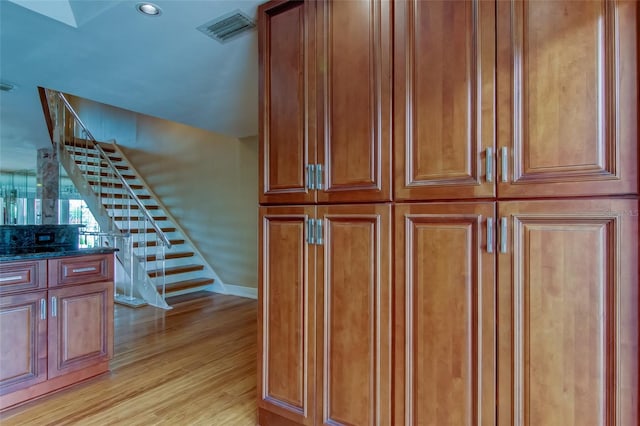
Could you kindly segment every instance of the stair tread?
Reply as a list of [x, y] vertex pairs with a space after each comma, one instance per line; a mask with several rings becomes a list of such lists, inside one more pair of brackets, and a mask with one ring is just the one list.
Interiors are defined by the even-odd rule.
[[[128, 221], [130, 217], [126, 216], [114, 216], [111, 218], [115, 221]], [[153, 216], [153, 219], [156, 221], [166, 221], [168, 217], [164, 216]], [[135, 221], [138, 219], [134, 217], [130, 219], [133, 221]]]
[[[98, 176], [98, 173], [94, 171], [83, 171], [84, 174], [94, 177], [94, 176]], [[122, 177], [129, 180], [136, 179], [136, 176], [123, 174], [121, 173]], [[100, 172], [99, 175], [103, 177], [108, 177], [112, 176], [112, 174], [104, 172]], [[94, 182], [97, 178], [91, 178], [90, 181], [93, 180]]]
[[[129, 206], [125, 204], [117, 204], [103, 203], [106, 208], [109, 209], [125, 209], [129, 208]], [[148, 210], [158, 210], [160, 206], [152, 205], [147, 205], [144, 207]], [[138, 209], [138, 205], [132, 204], [130, 209]]]
[[[214, 283], [214, 279], [210, 278], [196, 278], [194, 279], [184, 280], [167, 284], [165, 288], [167, 292], [168, 291], [175, 291], [182, 290], [195, 287], [198, 287]], [[156, 288], [161, 291], [162, 285], [157, 285]]]
[[[97, 143], [90, 140], [85, 139], [81, 138], [74, 138], [74, 141], [66, 141], [64, 145], [71, 146], [80, 146], [85, 148], [94, 149], [93, 145]], [[110, 143], [96, 142], [101, 146], [104, 151], [112, 153], [116, 152], [115, 148]]]
[[[114, 193], [102, 193], [102, 198], [113, 198], [117, 199], [128, 198], [130, 194]], [[140, 194], [136, 194], [139, 199], [147, 200], [152, 199], [152, 195]]]
[[[120, 189], [124, 188], [124, 185], [120, 183], [114, 182], [109, 182], [94, 180], [89, 180], [90, 184], [94, 186], [99, 186], [107, 188], [116, 188]], [[134, 184], [129, 184], [129, 186], [133, 189], [144, 189], [144, 185]]]
[[[164, 271], [165, 276], [169, 275], [173, 275], [183, 273], [196, 271], [203, 270], [204, 266], [200, 264], [190, 264], [188, 265], [184, 265], [172, 267], [166, 267]], [[148, 270], [147, 273], [151, 278], [158, 277], [164, 275], [161, 269]]]
[[[71, 151], [71, 155], [75, 157], [81, 157], [98, 158], [103, 157], [99, 153], [95, 152], [88, 151], [84, 148], [80, 149], [76, 149], [71, 146], [67, 150]], [[110, 160], [114, 162], [122, 162], [123, 158], [116, 156], [111, 153], [107, 153]]]
[[[133, 247], [136, 248], [143, 247], [145, 246], [150, 247], [157, 246], [157, 242], [155, 241], [147, 241], [146, 244], [141, 244], [141, 243], [137, 241], [133, 243]], [[169, 240], [172, 245], [177, 245], [184, 244], [186, 240], [178, 239], [171, 239]]]
[[[173, 227], [165, 227], [163, 228], [159, 228], [164, 232], [175, 232], [177, 228]], [[143, 233], [144, 229], [131, 229], [127, 231], [132, 234], [138, 234]], [[146, 229], [147, 234], [148, 233], [152, 233], [156, 230], [152, 227]]]
[[[188, 252], [177, 252], [165, 253], [165, 260], [175, 259], [182, 258], [192, 257], [196, 254], [194, 252], [190, 252], [186, 251]], [[152, 255], [147, 255], [146, 260], [149, 261], [155, 261], [157, 257], [155, 254], [150, 254]]]
[[[82, 161], [78, 159], [74, 159], [74, 163], [75, 162], [77, 166], [82, 167], [86, 165], [86, 166], [91, 167], [105, 167], [107, 166], [106, 162], [102, 161], [87, 161], [89, 162]], [[130, 169], [129, 168], [128, 165], [124, 164], [116, 164], [115, 166], [118, 170], [122, 171], [126, 171]], [[82, 169], [83, 171], [86, 169]]]

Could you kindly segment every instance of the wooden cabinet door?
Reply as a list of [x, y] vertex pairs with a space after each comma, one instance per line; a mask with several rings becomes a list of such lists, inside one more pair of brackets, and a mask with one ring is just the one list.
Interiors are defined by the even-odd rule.
[[452, 1], [446, 0], [431, 1], [405, 0], [395, 3], [394, 72], [394, 136], [395, 200], [443, 199], [483, 197], [495, 197], [495, 2], [479, 0]]
[[113, 320], [113, 282], [103, 282], [90, 284], [61, 287], [49, 291], [49, 304], [50, 308], [48, 336], [48, 375], [49, 379], [99, 363], [110, 359], [113, 352]]
[[323, 224], [323, 244], [317, 246], [318, 253], [317, 276], [317, 389], [317, 425], [391, 425], [391, 329], [390, 206], [381, 204], [355, 206], [351, 205], [318, 207], [318, 218]]
[[46, 291], [41, 291], [0, 297], [0, 395], [5, 395], [47, 380], [47, 336], [46, 305], [47, 295]]
[[493, 239], [493, 226], [487, 223], [494, 218], [494, 203], [434, 203], [430, 204], [397, 204], [395, 214], [395, 287], [394, 414], [394, 425], [446, 425], [450, 426], [495, 425], [496, 335], [495, 291], [496, 287], [495, 254]]
[[[308, 233], [307, 226], [315, 211], [315, 207], [310, 206], [284, 207], [261, 207], [260, 212], [259, 235], [259, 281], [258, 352], [259, 356], [258, 369], [258, 407], [301, 424], [310, 425], [314, 423], [314, 339], [315, 333], [314, 298], [315, 246], [307, 243]], [[271, 424], [264, 420], [264, 424]]]
[[359, 0], [355, 1], [317, 1], [318, 53], [318, 163], [323, 166], [323, 189], [318, 191], [318, 202], [390, 201], [391, 115], [391, 37], [392, 19], [391, 2], [384, 0]]
[[277, 0], [261, 5], [258, 12], [259, 36], [260, 115], [259, 119], [260, 147], [259, 199], [262, 204], [275, 203], [285, 204], [310, 203], [315, 202], [315, 191], [307, 189], [307, 165], [316, 163], [315, 92], [315, 57], [314, 42], [315, 6], [314, 2], [286, 1]]
[[572, 0], [534, 1], [497, 1], [497, 22], [498, 144], [500, 148], [500, 163], [505, 162], [506, 169], [499, 174], [498, 197], [556, 197], [605, 194], [629, 194], [638, 192], [638, 87], [637, 52], [638, 2], [634, 0], [608, 0], [576, 1]]
[[498, 203], [499, 216], [507, 219], [505, 253], [499, 253], [499, 286], [498, 311], [499, 344], [498, 425], [580, 426], [585, 425], [638, 425], [638, 200], [592, 200], [509, 202]]

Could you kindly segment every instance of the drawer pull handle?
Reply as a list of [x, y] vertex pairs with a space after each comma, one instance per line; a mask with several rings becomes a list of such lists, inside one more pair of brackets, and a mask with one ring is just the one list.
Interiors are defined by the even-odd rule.
[[57, 299], [54, 295], [51, 300], [51, 316], [53, 317], [57, 317]]
[[40, 307], [41, 311], [40, 312], [40, 316], [41, 320], [46, 320], [47, 318], [47, 304], [45, 299], [43, 297], [40, 301]]
[[89, 272], [97, 271], [97, 268], [95, 267], [86, 267], [82, 268], [72, 269], [73, 274], [74, 273]]
[[24, 277], [21, 275], [15, 275], [17, 276], [0, 277], [0, 282], [2, 282], [13, 281], [22, 279]]

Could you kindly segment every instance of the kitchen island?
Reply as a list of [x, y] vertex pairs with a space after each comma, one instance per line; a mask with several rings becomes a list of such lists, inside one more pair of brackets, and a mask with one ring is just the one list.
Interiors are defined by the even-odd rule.
[[114, 248], [105, 247], [85, 249], [78, 248], [77, 244], [0, 247], [0, 411], [107, 372], [113, 351]]

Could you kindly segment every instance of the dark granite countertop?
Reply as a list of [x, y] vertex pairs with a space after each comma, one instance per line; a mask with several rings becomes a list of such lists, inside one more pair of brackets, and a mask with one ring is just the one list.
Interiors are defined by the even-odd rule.
[[87, 248], [44, 247], [24, 247], [20, 248], [12, 248], [8, 249], [4, 248], [0, 248], [0, 262], [9, 261], [29, 260], [34, 259], [43, 259], [63, 257], [87, 255], [108, 254], [113, 253], [119, 249], [107, 247]]

